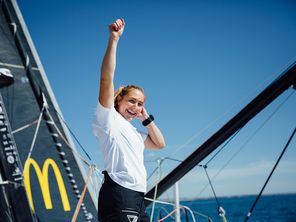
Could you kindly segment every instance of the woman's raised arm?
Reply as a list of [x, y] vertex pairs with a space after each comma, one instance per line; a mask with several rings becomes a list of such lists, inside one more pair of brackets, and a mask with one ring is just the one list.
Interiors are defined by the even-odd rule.
[[113, 106], [114, 94], [114, 84], [113, 82], [116, 64], [116, 54], [118, 42], [120, 38], [123, 33], [125, 24], [123, 19], [117, 19], [116, 21], [109, 25], [109, 29], [110, 35], [106, 52], [104, 57], [103, 60], [101, 68], [100, 87], [99, 100], [101, 104], [105, 107], [110, 108]]

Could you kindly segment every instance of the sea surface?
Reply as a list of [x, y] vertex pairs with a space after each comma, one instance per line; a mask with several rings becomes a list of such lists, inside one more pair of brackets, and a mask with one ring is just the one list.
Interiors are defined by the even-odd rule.
[[[296, 222], [296, 194], [275, 194], [273, 195], [265, 195], [261, 196], [254, 209], [253, 212], [247, 221], [254, 222]], [[203, 222], [211, 221], [207, 218], [210, 217], [213, 222], [224, 221], [219, 216], [217, 210], [217, 201], [214, 199], [199, 199], [201, 200], [185, 201], [181, 201], [181, 205], [187, 206], [194, 212], [195, 220], [191, 219], [193, 218], [187, 210], [185, 215], [183, 210], [181, 210], [181, 221], [184, 222], [190, 221]], [[247, 214], [250, 210], [257, 196], [249, 195], [251, 196], [246, 196], [228, 197], [218, 198], [218, 202], [226, 212], [226, 218], [228, 222], [244, 222]], [[153, 221], [157, 221], [161, 218], [165, 217], [169, 213], [173, 211], [173, 207], [160, 204], [156, 204], [156, 207], [154, 211]], [[175, 222], [174, 215], [164, 220], [164, 222]], [[148, 214], [151, 212], [151, 205], [147, 208]]]

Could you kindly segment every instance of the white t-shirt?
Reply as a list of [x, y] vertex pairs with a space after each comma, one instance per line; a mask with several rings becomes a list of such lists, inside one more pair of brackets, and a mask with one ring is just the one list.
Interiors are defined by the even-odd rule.
[[146, 188], [147, 184], [146, 179], [147, 175], [144, 163], [144, 141], [147, 137], [147, 133], [141, 132], [139, 131], [119, 113], [115, 109], [114, 107], [110, 108], [105, 108], [98, 102], [95, 118], [93, 125], [93, 132], [98, 139], [100, 144], [100, 147], [104, 157], [104, 166], [110, 177], [117, 183], [124, 187], [141, 192], [146, 192]]

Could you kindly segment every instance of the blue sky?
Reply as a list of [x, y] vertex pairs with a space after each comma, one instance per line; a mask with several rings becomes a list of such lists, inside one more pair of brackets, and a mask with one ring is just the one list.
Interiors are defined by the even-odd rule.
[[[117, 18], [124, 18], [126, 22], [124, 34], [120, 41], [118, 52], [115, 85], [137, 84], [144, 88], [147, 96], [146, 108], [153, 114], [166, 139], [167, 146], [163, 151], [145, 153], [148, 175], [156, 166], [156, 159], [163, 157], [169, 157], [181, 160], [185, 158], [234, 115], [271, 82], [290, 64], [296, 60], [296, 3], [292, 1], [176, 1], [160, 0], [101, 1], [89, 0], [85, 1], [53, 0], [49, 1], [17, 0], [36, 48], [64, 117], [73, 132], [89, 153], [100, 169], [102, 169], [102, 159], [98, 144], [91, 131], [91, 125], [98, 95], [100, 67], [108, 39], [108, 25]], [[213, 181], [217, 194], [221, 196], [258, 193], [272, 166], [295, 126], [296, 99], [294, 93], [282, 107], [264, 126], [248, 144], [248, 139], [272, 113], [294, 90], [289, 90], [244, 128], [241, 132], [209, 165], [209, 174], [213, 177], [235, 153], [242, 149], [227, 166]], [[266, 193], [283, 193], [296, 191], [296, 143], [294, 139], [275, 174], [267, 188]], [[180, 182], [181, 197], [204, 196], [212, 196], [209, 189], [202, 191], [207, 182], [204, 171], [196, 168]], [[163, 162], [162, 176], [172, 169], [179, 163], [167, 160]], [[149, 183], [149, 187], [156, 181], [153, 177]], [[136, 120], [135, 126], [142, 127]]]

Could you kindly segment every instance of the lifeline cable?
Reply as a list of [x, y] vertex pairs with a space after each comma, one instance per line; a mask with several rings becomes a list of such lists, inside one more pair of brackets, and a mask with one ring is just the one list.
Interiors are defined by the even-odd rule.
[[[182, 161], [177, 159], [167, 157], [161, 158], [160, 158], [155, 161], [159, 161], [160, 159], [161, 162], [165, 160], [170, 160], [178, 162], [182, 162]], [[158, 165], [151, 173], [147, 178], [148, 181], [158, 169]]]
[[[189, 207], [182, 205], [181, 204], [180, 208], [183, 208], [189, 211], [191, 215], [193, 220], [195, 221], [194, 213], [202, 217], [206, 218], [212, 222], [212, 219], [207, 215], [194, 211], [192, 211]], [[155, 200], [145, 197], [145, 199], [151, 202], [159, 203], [160, 204], [169, 205], [174, 207], [175, 205], [175, 204], [168, 202], [157, 200]], [[167, 210], [166, 212], [168, 213]]]
[[256, 205], [264, 190], [272, 175], [285, 152], [290, 143], [294, 136], [296, 132], [296, 128], [295, 128], [290, 137], [284, 148], [281, 153], [274, 166], [268, 177], [259, 193], [251, 208], [247, 214], [246, 218], [245, 218], [244, 222], [248, 221]]
[[[158, 220], [157, 221], [157, 222], [161, 222], [165, 220], [171, 216], [171, 215], [177, 211], [177, 208], [176, 208], [164, 217]], [[179, 208], [183, 209], [185, 215], [185, 209], [182, 207]], [[195, 222], [195, 218], [194, 221]]]

